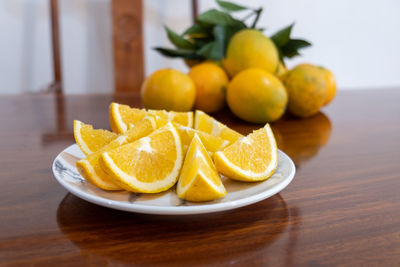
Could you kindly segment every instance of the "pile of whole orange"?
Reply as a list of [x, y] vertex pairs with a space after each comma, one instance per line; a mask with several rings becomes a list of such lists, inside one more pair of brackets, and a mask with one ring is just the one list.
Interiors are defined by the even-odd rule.
[[207, 61], [193, 65], [188, 74], [172, 69], [164, 69], [156, 71], [147, 78], [143, 84], [141, 90], [142, 100], [145, 107], [152, 109], [162, 109], [178, 111], [188, 111], [194, 108], [210, 113], [216, 112], [223, 108], [226, 102], [232, 112], [238, 117], [246, 121], [257, 123], [271, 122], [280, 118], [286, 111], [299, 117], [306, 117], [314, 115], [334, 98], [336, 91], [336, 84], [334, 76], [328, 69], [310, 64], [301, 64], [288, 71], [279, 58], [278, 52], [273, 42], [260, 31], [252, 29], [245, 29], [238, 32], [230, 39], [224, 59], [220, 62]]

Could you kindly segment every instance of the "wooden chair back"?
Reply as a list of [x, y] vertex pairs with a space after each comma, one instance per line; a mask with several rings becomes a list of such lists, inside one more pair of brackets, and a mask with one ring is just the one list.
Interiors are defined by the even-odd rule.
[[127, 92], [138, 91], [144, 78], [143, 38], [142, 21], [142, 0], [112, 0], [112, 18], [114, 65], [115, 89], [116, 92]]
[[[143, 17], [142, 13], [143, 5], [142, 0], [111, 0], [112, 14], [112, 30], [114, 63], [115, 93], [138, 92], [144, 77], [143, 33]], [[59, 15], [58, 0], [50, 0], [51, 28], [53, 55], [53, 69], [54, 81], [48, 90], [61, 94], [63, 93], [62, 82], [62, 75], [60, 50], [59, 23]], [[197, 16], [197, 0], [192, 0], [192, 13], [193, 21]]]

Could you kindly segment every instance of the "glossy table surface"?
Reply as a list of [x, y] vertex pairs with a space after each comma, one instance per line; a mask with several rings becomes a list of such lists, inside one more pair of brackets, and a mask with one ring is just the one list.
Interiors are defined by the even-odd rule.
[[[129, 213], [105, 208], [89, 203], [70, 194], [54, 180], [51, 168], [52, 160], [62, 149], [73, 143], [72, 128], [73, 118], [92, 123], [97, 127], [108, 128], [108, 105], [112, 100], [140, 107], [139, 97], [135, 96], [88, 95], [59, 98], [49, 95], [0, 96], [0, 192], [0, 265], [78, 266], [83, 265], [226, 265], [317, 266], [321, 265], [374, 266], [400, 266], [400, 89], [340, 91], [333, 103], [316, 116], [303, 120], [286, 117], [272, 125], [279, 145], [296, 163], [297, 173], [292, 183], [278, 195], [249, 206], [225, 212], [193, 216], [158, 216]], [[215, 116], [245, 135], [260, 126], [239, 121], [226, 110]]]

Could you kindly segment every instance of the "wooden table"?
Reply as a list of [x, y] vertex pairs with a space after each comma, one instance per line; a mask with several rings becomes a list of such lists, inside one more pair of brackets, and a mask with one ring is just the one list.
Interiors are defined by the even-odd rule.
[[[73, 143], [72, 130], [73, 119], [91, 122], [97, 127], [108, 127], [107, 106], [113, 100], [138, 106], [140, 102], [137, 96], [114, 97], [109, 95], [71, 96], [59, 98], [49, 95], [0, 96], [0, 103], [0, 189], [0, 265], [79, 266], [83, 264], [99, 265], [154, 264], [190, 265], [195, 264], [252, 266], [256, 265], [293, 266], [345, 265], [350, 266], [400, 266], [400, 90], [381, 90], [341, 91], [333, 103], [316, 116], [302, 120], [286, 118], [272, 125], [282, 150], [288, 153], [296, 163], [297, 173], [292, 183], [278, 195], [244, 208], [214, 214], [176, 217], [143, 215], [108, 209], [89, 203], [70, 194], [55, 181], [50, 167], [54, 158], [62, 149]], [[258, 127], [240, 121], [225, 111], [216, 116], [235, 129], [245, 134]]]

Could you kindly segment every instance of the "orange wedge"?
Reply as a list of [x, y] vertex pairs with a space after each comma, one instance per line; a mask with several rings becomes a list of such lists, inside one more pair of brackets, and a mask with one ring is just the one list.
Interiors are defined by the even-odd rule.
[[183, 151], [184, 155], [186, 152], [195, 135], [199, 137], [207, 151], [211, 154], [212, 154], [217, 151], [221, 150], [230, 144], [230, 142], [216, 136], [213, 136], [207, 133], [187, 127], [179, 125], [175, 125], [180, 135], [182, 143]]
[[133, 127], [124, 134], [121, 135], [102, 148], [96, 152], [88, 156], [84, 159], [80, 160], [76, 163], [77, 168], [81, 175], [88, 181], [94, 185], [102, 189], [107, 190], [121, 190], [122, 188], [117, 184], [113, 180], [108, 174], [104, 172], [100, 166], [99, 161], [100, 157], [103, 152], [110, 151], [120, 146], [137, 140], [142, 137], [146, 136], [156, 129], [156, 125], [155, 121], [153, 117], [144, 117], [141, 121], [137, 122], [134, 127]]
[[195, 124], [194, 128], [196, 129], [221, 138], [225, 140], [227, 140], [231, 143], [235, 142], [237, 140], [243, 136], [239, 133], [231, 129], [222, 123], [213, 118], [202, 111], [198, 110], [196, 110], [195, 115]]
[[193, 125], [193, 112], [178, 112], [170, 111], [168, 112], [164, 110], [148, 110], [148, 114], [158, 116], [172, 122], [188, 127], [192, 127]]
[[[207, 151], [211, 154], [217, 151], [221, 150], [230, 144], [230, 142], [221, 138], [217, 137], [201, 131], [188, 127], [173, 122], [173, 124], [177, 130], [180, 136], [182, 144], [183, 154], [185, 155], [188, 148], [195, 134], [197, 134], [201, 140], [205, 147]], [[167, 124], [169, 121], [156, 115], [155, 117], [156, 123], [158, 128], [163, 126]]]
[[226, 191], [218, 173], [210, 157], [201, 141], [199, 136], [195, 134], [187, 152], [177, 186], [177, 191], [178, 197], [186, 200], [198, 202], [201, 201], [211, 201], [222, 197], [226, 195]]
[[141, 120], [145, 116], [151, 115], [154, 116], [158, 116], [169, 121], [175, 122], [181, 124], [185, 126], [192, 127], [193, 123], [193, 112], [169, 112], [162, 110], [148, 110], [142, 109], [132, 108], [127, 105], [124, 105], [116, 103], [112, 103], [109, 108], [109, 117], [112, 130], [117, 133], [123, 133], [129, 129], [130, 125], [134, 125], [137, 121]]
[[178, 178], [179, 172], [182, 166], [183, 159], [181, 142], [177, 131], [171, 122], [156, 130], [151, 134], [132, 143], [124, 145], [113, 150], [104, 152], [101, 156], [100, 163], [102, 167], [112, 178], [117, 184], [128, 191], [144, 193], [155, 193], [167, 190], [175, 184]]
[[93, 125], [86, 124], [78, 120], [74, 120], [73, 126], [74, 130], [74, 136], [75, 140], [82, 152], [86, 155], [88, 155], [97, 151], [115, 139], [118, 135], [112, 132], [106, 130], [100, 129], [93, 129]]
[[222, 151], [214, 153], [214, 160], [217, 170], [231, 179], [243, 181], [259, 181], [267, 179], [275, 172], [278, 162], [277, 145], [272, 130], [268, 124], [264, 127], [255, 131], [247, 136], [239, 139], [233, 144], [227, 147]]

